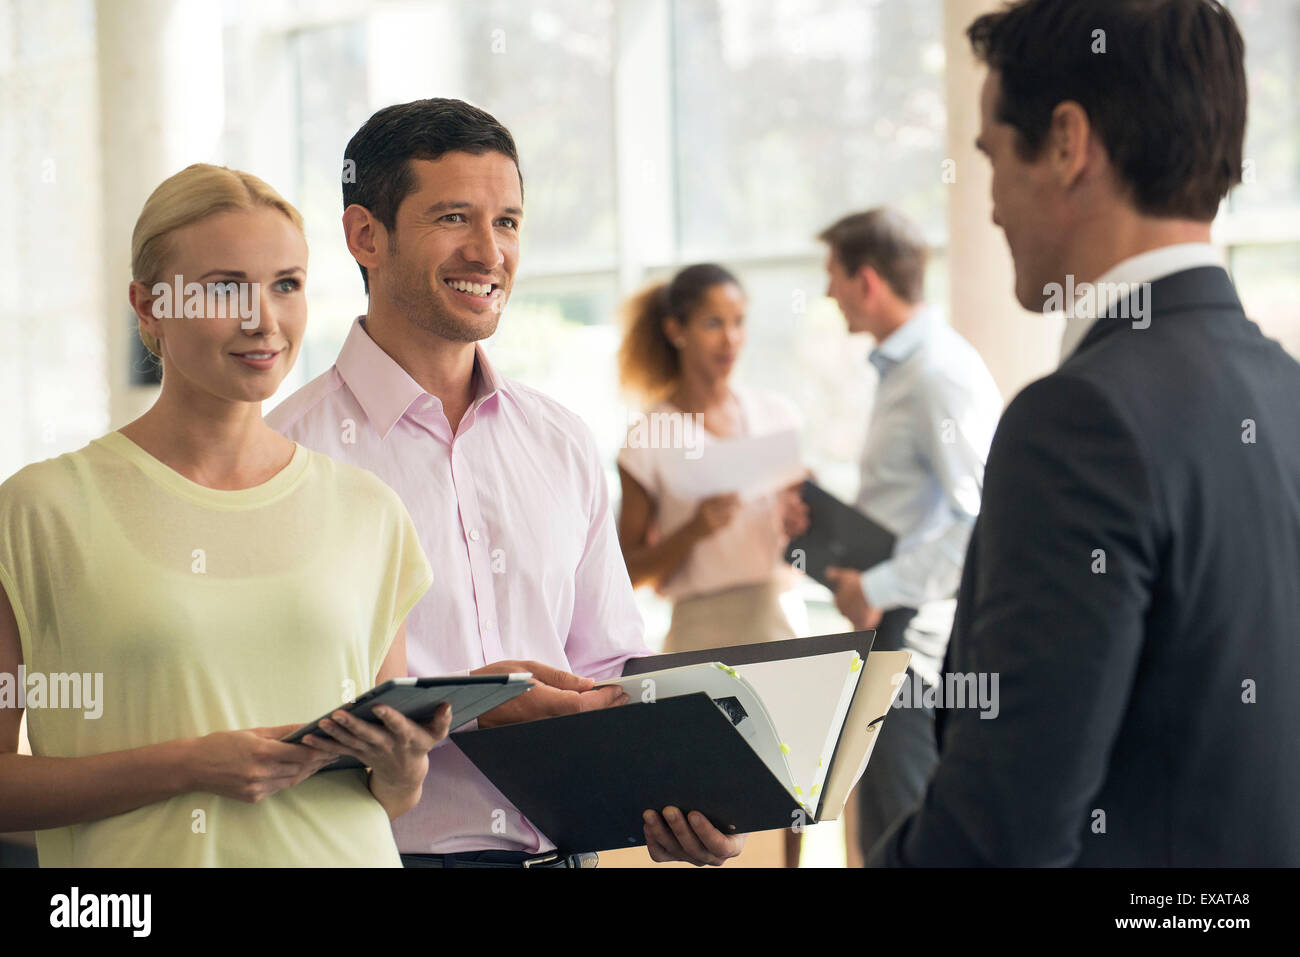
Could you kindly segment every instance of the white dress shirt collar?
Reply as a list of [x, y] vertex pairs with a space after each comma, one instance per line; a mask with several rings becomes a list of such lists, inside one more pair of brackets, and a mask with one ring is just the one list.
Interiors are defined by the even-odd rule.
[[[1119, 262], [1090, 284], [1097, 291], [1094, 299], [1077, 302], [1067, 317], [1060, 353], [1060, 362], [1064, 362], [1074, 351], [1109, 303], [1107, 290], [1113, 290], [1119, 284], [1133, 285], [1152, 282], [1173, 274], [1195, 268], [1210, 266], [1224, 267], [1224, 255], [1215, 245], [1204, 243], [1184, 243], [1162, 247], [1142, 253]], [[1080, 282], [1077, 293], [1081, 295], [1086, 286]]]

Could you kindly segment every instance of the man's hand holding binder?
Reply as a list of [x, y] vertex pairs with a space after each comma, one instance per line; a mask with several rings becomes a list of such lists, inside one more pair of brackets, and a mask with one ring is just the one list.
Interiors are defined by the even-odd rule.
[[862, 772], [908, 665], [909, 651], [872, 652], [873, 632], [865, 631], [628, 659], [620, 676], [605, 682], [623, 688], [635, 701], [616, 707], [452, 735], [461, 750], [541, 833], [560, 848], [596, 851], [645, 845], [653, 861], [679, 860], [716, 866], [741, 852], [745, 833], [802, 827], [838, 817]]
[[643, 816], [647, 849], [652, 860], [658, 862], [684, 861], [700, 866], [707, 865], [720, 866], [728, 859], [739, 855], [743, 849], [747, 834], [725, 835], [712, 825], [704, 815], [695, 810], [685, 815], [677, 807], [669, 806], [663, 810], [662, 816], [653, 810], [647, 810]]
[[534, 686], [528, 692], [482, 715], [477, 723], [480, 728], [488, 728], [619, 705], [628, 702], [628, 695], [618, 686], [596, 687], [595, 681], [534, 661], [507, 660], [493, 663], [474, 670], [470, 674], [490, 674], [530, 672]]
[[[534, 687], [526, 693], [482, 715], [477, 723], [480, 728], [489, 728], [621, 705], [628, 702], [629, 695], [618, 685], [596, 686], [596, 682], [538, 662], [513, 660], [494, 663], [475, 670], [470, 674], [531, 673]], [[647, 809], [644, 815], [644, 831], [650, 855], [655, 862], [684, 861], [698, 865], [718, 865], [740, 853], [745, 843], [745, 835], [724, 835], [711, 825], [703, 815], [695, 812], [686, 815], [674, 807], [666, 807], [662, 813]]]

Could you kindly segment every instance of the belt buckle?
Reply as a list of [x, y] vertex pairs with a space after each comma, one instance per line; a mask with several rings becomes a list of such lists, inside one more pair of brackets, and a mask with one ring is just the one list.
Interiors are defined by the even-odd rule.
[[559, 860], [559, 856], [558, 852], [551, 852], [551, 853], [533, 858], [526, 859], [522, 863], [522, 867], [527, 868], [534, 866], [546, 864]]

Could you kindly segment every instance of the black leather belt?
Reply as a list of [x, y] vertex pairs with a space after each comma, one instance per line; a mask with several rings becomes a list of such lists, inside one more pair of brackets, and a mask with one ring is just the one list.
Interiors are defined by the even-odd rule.
[[591, 852], [562, 855], [557, 851], [539, 854], [497, 850], [476, 852], [464, 852], [448, 854], [402, 854], [401, 858], [405, 867], [452, 868], [456, 867], [487, 868], [596, 868], [598, 861], [597, 853]]

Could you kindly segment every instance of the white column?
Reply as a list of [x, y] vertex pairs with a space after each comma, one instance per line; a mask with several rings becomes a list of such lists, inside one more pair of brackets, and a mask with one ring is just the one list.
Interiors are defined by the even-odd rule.
[[670, 12], [667, 0], [620, 0], [615, 9], [614, 101], [616, 190], [618, 209], [619, 295], [628, 296], [643, 284], [645, 268], [674, 261], [673, 141]]
[[221, 6], [202, 0], [98, 0], [96, 6], [102, 157], [105, 308], [109, 364], [110, 428], [116, 429], [145, 411], [156, 397], [157, 387], [132, 385], [129, 367], [130, 345], [138, 332], [127, 298], [129, 280], [131, 232], [146, 198], [164, 179], [194, 162], [219, 162], [224, 115]]
[[978, 15], [999, 8], [999, 0], [944, 0], [944, 32], [948, 113], [948, 158], [954, 161], [955, 182], [948, 188], [951, 325], [979, 350], [1007, 402], [1026, 384], [1052, 370], [1056, 365], [1062, 329], [1061, 320], [1025, 311], [1014, 298], [1014, 269], [1002, 231], [991, 222], [991, 167], [974, 146], [980, 127], [979, 94], [986, 70], [974, 57], [964, 31]]

